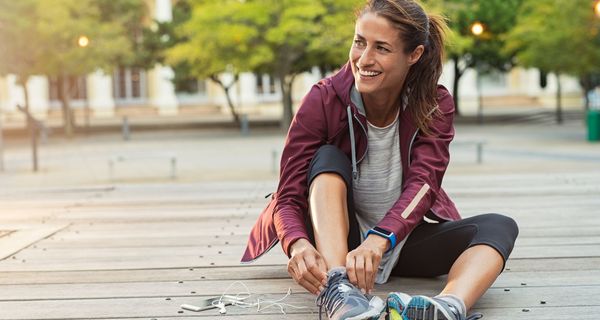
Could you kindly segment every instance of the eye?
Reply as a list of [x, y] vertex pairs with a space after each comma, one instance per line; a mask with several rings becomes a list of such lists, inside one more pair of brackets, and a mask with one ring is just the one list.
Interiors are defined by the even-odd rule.
[[377, 50], [383, 52], [392, 52], [389, 49], [383, 46], [377, 46]]
[[360, 39], [354, 39], [354, 45], [358, 47], [362, 47], [366, 45], [365, 44], [364, 40]]

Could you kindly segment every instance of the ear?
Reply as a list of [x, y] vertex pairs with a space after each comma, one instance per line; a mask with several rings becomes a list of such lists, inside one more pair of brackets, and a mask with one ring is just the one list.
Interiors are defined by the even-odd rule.
[[418, 45], [409, 56], [408, 59], [409, 65], [412, 65], [418, 62], [424, 52], [425, 49], [423, 45]]

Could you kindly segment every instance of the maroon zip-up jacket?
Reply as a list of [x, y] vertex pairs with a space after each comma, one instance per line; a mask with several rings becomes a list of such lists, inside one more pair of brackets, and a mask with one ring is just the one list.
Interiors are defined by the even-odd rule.
[[[311, 88], [310, 92], [305, 96], [289, 130], [282, 155], [279, 184], [268, 205], [261, 214], [251, 231], [246, 249], [241, 262], [251, 262], [270, 250], [280, 240], [284, 251], [289, 257], [291, 244], [301, 238], [308, 238], [305, 222], [308, 214], [308, 191], [307, 178], [309, 163], [320, 146], [330, 144], [339, 147], [351, 160], [353, 151], [355, 158], [354, 165], [362, 160], [367, 151], [367, 127], [366, 118], [351, 101], [350, 94], [354, 79], [349, 62], [337, 74], [322, 80]], [[454, 136], [453, 119], [455, 110], [453, 100], [446, 88], [438, 86], [437, 95], [438, 105], [441, 116], [434, 117], [430, 125], [431, 135], [425, 135], [418, 129], [409, 112], [400, 110], [399, 122], [400, 147], [402, 166], [402, 189], [400, 197], [377, 226], [394, 233], [399, 241], [408, 235], [423, 219], [426, 214], [441, 221], [448, 220], [459, 220], [460, 216], [454, 204], [440, 186], [449, 161], [449, 145]], [[354, 139], [350, 137], [352, 131]]]

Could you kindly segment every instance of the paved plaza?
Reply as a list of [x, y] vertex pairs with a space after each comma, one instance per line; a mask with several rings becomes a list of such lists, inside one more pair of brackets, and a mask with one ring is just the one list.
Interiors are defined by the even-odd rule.
[[[279, 246], [255, 264], [241, 266], [239, 262], [250, 227], [267, 201], [263, 197], [276, 188], [278, 161], [285, 137], [278, 129], [251, 128], [249, 136], [232, 129], [133, 131], [126, 142], [118, 131], [80, 135], [70, 139], [51, 135], [39, 150], [39, 172], [31, 173], [31, 152], [25, 139], [10, 138], [4, 144], [4, 171], [0, 176], [0, 319], [216, 319], [318, 319], [313, 295], [306, 293], [290, 279], [285, 270], [286, 259]], [[486, 212], [500, 212], [515, 218], [520, 226], [520, 235], [506, 270], [475, 307], [489, 319], [597, 319], [600, 312], [600, 168], [600, 144], [585, 142], [585, 129], [581, 120], [572, 119], [560, 126], [546, 120], [515, 124], [458, 125], [451, 162], [443, 184], [465, 217]], [[244, 292], [244, 286], [262, 299], [264, 310], [229, 306], [224, 316], [215, 309], [199, 312], [180, 309], [181, 304], [198, 304], [203, 298]], [[411, 294], [434, 294], [443, 286], [444, 279], [395, 278], [387, 284], [376, 287], [376, 294], [384, 296], [390, 291], [404, 291]], [[268, 301], [284, 298], [289, 288], [292, 294], [284, 300], [283, 310], [276, 306], [268, 307]], [[482, 143], [481, 164], [477, 160], [477, 143]]]

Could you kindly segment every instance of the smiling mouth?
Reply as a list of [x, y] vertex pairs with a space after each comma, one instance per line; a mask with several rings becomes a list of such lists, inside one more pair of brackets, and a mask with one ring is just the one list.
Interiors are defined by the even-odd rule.
[[358, 72], [360, 76], [365, 77], [375, 77], [381, 74], [382, 72], [377, 71], [363, 70], [357, 67]]

